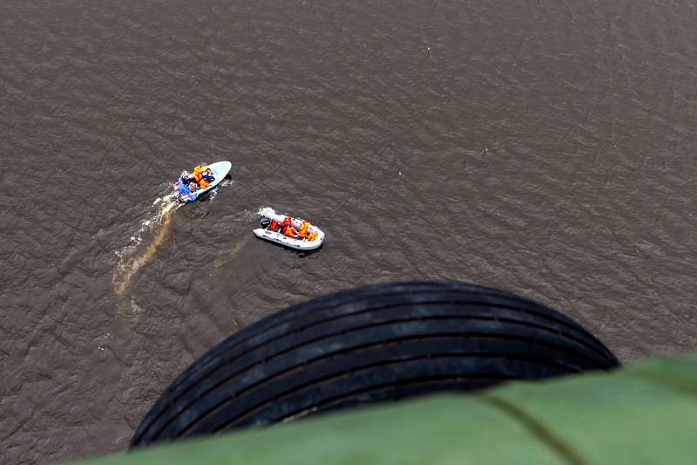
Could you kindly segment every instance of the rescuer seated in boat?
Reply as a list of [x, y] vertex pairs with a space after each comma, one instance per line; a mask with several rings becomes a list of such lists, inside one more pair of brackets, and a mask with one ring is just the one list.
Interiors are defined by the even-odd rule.
[[194, 182], [194, 179], [188, 171], [184, 170], [181, 174], [180, 177], [181, 183], [184, 185], [188, 185], [192, 182]]
[[202, 176], [204, 180], [210, 183], [214, 181], [214, 177], [211, 170], [209, 170], [211, 169], [206, 167], [202, 172]]
[[200, 187], [201, 189], [205, 189], [209, 187], [209, 182], [203, 178], [203, 176], [202, 171], [205, 169], [198, 165], [194, 168], [194, 171], [193, 176], [196, 182]]
[[298, 232], [298, 236], [302, 239], [307, 239], [308, 237], [308, 229], [310, 225], [311, 224], [307, 221], [303, 221], [300, 228]]
[[293, 238], [297, 237], [297, 231], [292, 225], [292, 218], [289, 214], [283, 221], [280, 225], [282, 233], [287, 236]]

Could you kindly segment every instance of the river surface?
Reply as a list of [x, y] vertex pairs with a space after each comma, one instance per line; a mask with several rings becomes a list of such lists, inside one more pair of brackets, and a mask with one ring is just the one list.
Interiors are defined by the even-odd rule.
[[[503, 288], [538, 300], [572, 316], [605, 342], [623, 361], [696, 350], [697, 152], [697, 7], [690, 1], [584, 0], [386, 1], [146, 0], [3, 0], [0, 4], [0, 220], [0, 463], [28, 464], [64, 461], [123, 449], [146, 410], [182, 369], [228, 335], [286, 306], [338, 290], [371, 283], [417, 279], [454, 279]], [[309, 218], [327, 232], [326, 244], [318, 253], [302, 255], [256, 239], [251, 232], [264, 205]], [[165, 198], [180, 170], [219, 159], [233, 162], [232, 176], [208, 200], [180, 207]]]

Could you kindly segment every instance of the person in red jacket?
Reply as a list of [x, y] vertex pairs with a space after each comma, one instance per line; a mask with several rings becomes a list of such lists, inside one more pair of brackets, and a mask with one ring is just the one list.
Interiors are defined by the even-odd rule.
[[283, 233], [284, 234], [289, 237], [293, 237], [297, 236], [297, 231], [292, 225], [292, 218], [289, 214], [283, 221], [280, 225]]

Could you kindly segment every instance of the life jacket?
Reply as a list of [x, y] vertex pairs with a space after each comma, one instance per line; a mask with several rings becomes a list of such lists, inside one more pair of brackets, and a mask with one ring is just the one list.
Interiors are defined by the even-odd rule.
[[308, 232], [307, 231], [310, 225], [310, 223], [306, 221], [304, 221], [301, 225], [299, 232], [299, 237], [304, 238], [306, 238], [308, 234]]
[[295, 238], [297, 235], [297, 231], [294, 227], [290, 226], [287, 226], [284, 230], [284, 234], [289, 237]]
[[313, 241], [317, 238], [318, 234], [317, 231], [313, 231], [309, 233], [308, 238], [309, 241]]
[[278, 222], [276, 220], [272, 220], [269, 227], [271, 230], [275, 230], [278, 226]]
[[205, 167], [202, 168], [199, 164], [194, 168], [193, 172], [193, 176], [196, 183], [202, 188], [200, 189], [205, 189], [209, 187], [210, 185], [207, 180], [206, 181], [203, 177], [203, 171], [208, 169]]

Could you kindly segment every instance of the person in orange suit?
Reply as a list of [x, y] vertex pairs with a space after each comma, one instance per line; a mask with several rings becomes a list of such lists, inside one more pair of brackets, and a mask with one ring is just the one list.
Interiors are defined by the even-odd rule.
[[283, 234], [284, 234], [289, 237], [293, 237], [293, 238], [297, 236], [297, 231], [292, 225], [292, 218], [289, 214], [283, 221], [280, 225], [282, 229]]
[[303, 221], [299, 230], [298, 234], [300, 238], [305, 239], [308, 237], [308, 229], [310, 225], [311, 224], [307, 221]]
[[193, 176], [196, 182], [199, 186], [201, 189], [205, 189], [209, 187], [210, 184], [203, 178], [203, 174], [202, 173], [206, 168], [207, 167], [202, 167], [198, 164], [194, 169]]

